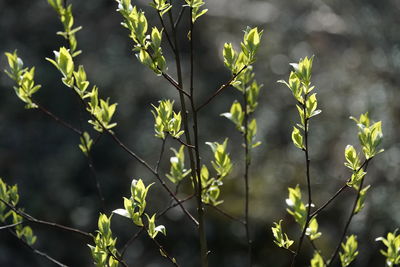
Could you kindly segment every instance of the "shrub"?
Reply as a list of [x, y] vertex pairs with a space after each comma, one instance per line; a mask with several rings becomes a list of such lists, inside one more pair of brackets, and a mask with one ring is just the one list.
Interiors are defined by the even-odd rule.
[[[139, 62], [163, 79], [176, 90], [179, 100], [177, 104], [172, 99], [163, 99], [151, 107], [154, 120], [155, 137], [161, 140], [162, 144], [157, 161], [154, 167], [123, 141], [116, 132], [118, 125], [114, 118], [118, 106], [109, 99], [102, 97], [102, 91], [88, 79], [84, 65], [78, 65], [80, 53], [76, 33], [83, 28], [76, 26], [71, 5], [62, 0], [48, 0], [62, 23], [63, 31], [58, 32], [69, 44], [54, 51], [54, 58], [45, 58], [61, 73], [61, 82], [75, 94], [83, 111], [89, 115], [88, 125], [78, 128], [54, 114], [40, 103], [34, 95], [42, 88], [35, 80], [35, 67], [26, 67], [16, 51], [5, 53], [9, 66], [5, 72], [14, 82], [15, 93], [24, 104], [26, 109], [36, 109], [77, 135], [80, 141], [78, 147], [88, 160], [88, 167], [92, 171], [99, 200], [104, 208], [98, 215], [97, 229], [89, 233], [82, 230], [35, 218], [18, 206], [19, 198], [17, 185], [10, 186], [0, 178], [0, 220], [3, 225], [0, 229], [7, 230], [37, 254], [60, 266], [66, 266], [35, 247], [36, 236], [29, 224], [39, 224], [57, 228], [86, 237], [93, 262], [96, 266], [128, 266], [124, 258], [127, 248], [143, 231], [170, 265], [179, 266], [179, 258], [170, 253], [168, 241], [165, 245], [160, 241], [160, 236], [167, 236], [169, 226], [161, 224], [163, 215], [171, 209], [180, 209], [197, 232], [199, 256], [192, 265], [208, 266], [209, 248], [206, 230], [206, 206], [224, 214], [228, 219], [237, 221], [244, 228], [248, 267], [253, 265], [250, 195], [252, 156], [263, 145], [257, 138], [257, 121], [254, 114], [257, 110], [262, 85], [257, 82], [253, 68], [264, 31], [256, 27], [246, 27], [239, 49], [232, 43], [225, 43], [222, 52], [225, 66], [230, 73], [230, 79], [221, 85], [205, 100], [197, 98], [197, 87], [194, 82], [196, 49], [196, 23], [207, 11], [202, 0], [186, 0], [183, 6], [164, 0], [154, 0], [151, 4], [159, 18], [161, 28], [150, 26], [144, 12], [128, 0], [116, 0], [117, 9], [133, 43], [133, 50]], [[374, 123], [366, 112], [357, 118], [351, 117], [356, 123], [361, 150], [350, 144], [344, 148], [345, 166], [350, 169], [349, 177], [338, 191], [323, 204], [317, 207], [313, 202], [313, 194], [309, 140], [311, 127], [311, 119], [319, 114], [316, 90], [312, 83], [312, 69], [314, 57], [305, 57], [292, 65], [292, 70], [287, 81], [279, 81], [291, 90], [300, 120], [293, 128], [291, 136], [294, 146], [304, 153], [305, 183], [288, 188], [287, 211], [301, 228], [298, 240], [285, 233], [283, 220], [273, 223], [272, 232], [275, 245], [289, 251], [291, 266], [295, 266], [305, 241], [311, 244], [314, 256], [310, 259], [311, 266], [333, 266], [337, 257], [343, 267], [350, 265], [359, 254], [357, 238], [354, 234], [348, 235], [348, 229], [353, 217], [362, 211], [370, 185], [364, 186], [368, 167], [374, 157], [384, 151], [380, 147], [383, 135], [380, 121]], [[243, 159], [244, 215], [239, 220], [219, 207], [223, 202], [222, 193], [225, 179], [235, 167], [230, 152], [231, 143], [227, 137], [223, 142], [205, 142], [213, 158], [208, 164], [204, 159], [203, 144], [199, 137], [202, 130], [198, 121], [202, 110], [210, 105], [225, 91], [231, 87], [236, 89], [238, 97], [222, 116], [230, 121], [242, 139]], [[119, 147], [153, 176], [156, 183], [147, 183], [135, 176], [130, 185], [130, 196], [123, 197], [119, 208], [111, 212], [106, 210], [100, 181], [97, 176], [92, 154], [101, 136], [108, 136]], [[350, 214], [337, 244], [333, 244], [334, 252], [329, 257], [314, 241], [323, 237], [316, 217], [346, 190], [352, 190], [355, 196]], [[387, 238], [376, 238], [388, 248], [380, 252], [386, 259], [387, 266], [392, 266], [400, 263], [400, 236], [395, 232], [387, 234]], [[139, 230], [124, 244], [119, 242], [111, 223], [117, 215], [127, 218]], [[161, 187], [171, 198], [171, 202], [164, 210], [153, 213], [148, 208], [147, 203], [151, 203], [153, 186]], [[186, 35], [189, 52], [189, 85], [184, 86], [181, 49], [177, 40], [180, 34]], [[169, 172], [164, 174], [160, 168], [168, 138], [174, 141]], [[172, 51], [177, 75], [176, 79], [168, 73], [168, 66], [173, 66], [164, 55], [165, 46]], [[198, 215], [193, 214], [184, 204], [194, 202]], [[187, 23], [188, 33], [178, 31], [178, 26]], [[301, 187], [306, 187], [307, 201], [303, 201]], [[173, 16], [173, 9], [180, 10], [177, 17]], [[186, 194], [185, 198], [180, 198], [182, 192]]]

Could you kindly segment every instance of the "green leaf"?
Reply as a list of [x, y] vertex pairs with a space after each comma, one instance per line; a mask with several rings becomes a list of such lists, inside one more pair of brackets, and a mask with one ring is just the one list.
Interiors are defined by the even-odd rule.
[[357, 239], [355, 235], [352, 235], [347, 237], [346, 242], [341, 244], [342, 249], [343, 251], [338, 253], [340, 254], [339, 255], [342, 267], [344, 267], [349, 266], [352, 261], [354, 261], [358, 254], [357, 248], [358, 246]]
[[275, 238], [274, 243], [280, 247], [287, 249], [294, 243], [294, 241], [289, 239], [286, 233], [283, 232], [282, 227], [281, 225], [283, 220], [280, 220], [279, 223], [274, 222], [275, 227], [271, 227], [272, 232], [274, 237]]
[[302, 150], [306, 149], [305, 148], [303, 142], [303, 137], [300, 131], [297, 127], [293, 127], [292, 136], [292, 140], [295, 146]]

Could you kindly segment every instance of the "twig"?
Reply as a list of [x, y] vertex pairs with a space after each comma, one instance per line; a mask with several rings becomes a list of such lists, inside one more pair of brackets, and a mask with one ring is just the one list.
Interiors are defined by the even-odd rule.
[[244, 224], [246, 235], [247, 244], [248, 252], [248, 266], [251, 267], [252, 265], [252, 242], [250, 234], [249, 223], [249, 169], [251, 162], [251, 158], [249, 154], [248, 133], [248, 123], [249, 117], [247, 105], [247, 96], [246, 89], [243, 89], [243, 94], [244, 116], [244, 121], [243, 119], [244, 127], [244, 158], [245, 170], [244, 174], [245, 192], [245, 217]]
[[[185, 8], [186, 7], [182, 6], [180, 11], [174, 24], [173, 25], [173, 29], [176, 29], [178, 26], [180, 22], [184, 12], [185, 10]], [[172, 19], [172, 14], [171, 16], [171, 21]]]
[[308, 145], [308, 130], [309, 120], [306, 116], [306, 108], [307, 94], [305, 94], [303, 98], [302, 108], [303, 108], [304, 131], [304, 147], [306, 170], [306, 175], [307, 185], [308, 197], [307, 214], [306, 219], [303, 230], [298, 243], [298, 247], [296, 251], [296, 254], [293, 255], [291, 262], [291, 267], [295, 267], [295, 262], [296, 256], [300, 253], [308, 225], [311, 220], [311, 216], [312, 194], [311, 190], [310, 167], [309, 150]]
[[18, 237], [12, 230], [8, 229], [10, 233], [11, 234], [16, 238], [26, 247], [32, 251], [32, 252], [45, 258], [58, 266], [63, 267], [68, 267], [68, 266], [64, 264], [53, 258], [47, 254], [39, 250], [34, 248], [30, 245], [24, 240], [23, 239]]
[[179, 138], [175, 138], [174, 136], [175, 141], [176, 140], [183, 145], [191, 149], [195, 149], [196, 147], [192, 145], [190, 145], [186, 143]]
[[161, 162], [165, 147], [166, 140], [168, 136], [167, 134], [166, 136], [163, 140], [162, 138], [162, 142], [160, 154], [155, 167], [154, 169], [156, 173], [158, 173], [159, 167], [159, 166]]
[[173, 45], [168, 32], [166, 26], [162, 17], [160, 13], [160, 11], [157, 12], [157, 13], [160, 20], [162, 26], [168, 42], [173, 52], [175, 53], [175, 49], [174, 45]]
[[[340, 249], [342, 243], [346, 235], [348, 229], [353, 217], [354, 217], [356, 208], [357, 208], [357, 204], [360, 197], [361, 192], [365, 176], [364, 176], [361, 181], [357, 193], [352, 209], [351, 213], [347, 221], [341, 237], [335, 250], [328, 263], [327, 267], [331, 266], [335, 259]], [[365, 171], [367, 170], [368, 166], [368, 160], [365, 166]]]
[[[139, 236], [143, 231], [145, 229], [141, 228], [126, 242], [121, 251], [121, 253], [122, 257], [125, 253], [127, 249]], [[178, 203], [174, 203], [170, 205], [161, 212], [158, 214], [156, 216], [157, 219], [164, 215], [166, 213], [171, 209], [179, 205]], [[183, 203], [193, 198], [196, 195], [191, 195], [186, 198], [179, 201], [179, 203]]]
[[109, 247], [107, 247], [107, 252], [117, 261], [125, 267], [128, 267], [128, 265], [121, 259], [111, 251]]
[[235, 221], [243, 225], [247, 224], [242, 220], [238, 218], [231, 215], [225, 211], [221, 209], [217, 206], [214, 206], [210, 204], [206, 203], [204, 204], [207, 205], [207, 206], [212, 208], [218, 212], [225, 216], [233, 221]]
[[17, 223], [1, 226], [0, 225], [0, 230], [2, 230], [12, 228], [18, 225], [22, 224], [22, 221]]
[[176, 262], [175, 258], [172, 258], [169, 254], [161, 245], [155, 238], [152, 238], [153, 241], [165, 258], [167, 258], [174, 266], [179, 267], [178, 263]]
[[54, 120], [58, 123], [66, 128], [67, 128], [75, 132], [76, 134], [81, 135], [82, 135], [82, 132], [76, 128], [74, 127], [70, 124], [58, 117], [48, 110], [38, 103], [36, 102], [33, 103], [37, 105], [39, 111], [40, 111]]
[[220, 88], [215, 91], [205, 102], [196, 108], [196, 111], [198, 111], [208, 104], [209, 103], [218, 95], [225, 89], [230, 86], [233, 81], [249, 66], [246, 65], [242, 67], [238, 73], [234, 74], [230, 80], [226, 83], [220, 86]]
[[[319, 208], [310, 215], [311, 217], [315, 217], [317, 215], [327, 206], [335, 199], [346, 189], [350, 186], [347, 185], [347, 182], [350, 180], [348, 179], [344, 185], [327, 201]], [[356, 170], [356, 173], [360, 171], [362, 167], [363, 168], [366, 165], [369, 160], [365, 160], [363, 164]]]
[[196, 162], [196, 166], [195, 173], [192, 174], [195, 180], [197, 175], [197, 206], [199, 226], [198, 228], [199, 240], [201, 259], [201, 267], [208, 267], [208, 256], [209, 252], [207, 246], [207, 239], [205, 229], [204, 211], [201, 193], [202, 191], [202, 187], [200, 169], [201, 168], [199, 146], [198, 125], [197, 111], [194, 102], [194, 33], [193, 13], [193, 9], [194, 8], [190, 7], [190, 14], [189, 18], [190, 22], [190, 36], [189, 40], [190, 48], [190, 100], [193, 118], [193, 127], [194, 139]]
[[79, 234], [86, 237], [93, 238], [92, 234], [86, 232], [78, 229], [66, 226], [51, 222], [41, 220], [37, 219], [30, 215], [20, 210], [18, 210], [12, 205], [6, 201], [0, 198], [0, 201], [6, 205], [15, 212], [27, 220], [33, 223], [45, 225], [49, 226], [74, 233]]

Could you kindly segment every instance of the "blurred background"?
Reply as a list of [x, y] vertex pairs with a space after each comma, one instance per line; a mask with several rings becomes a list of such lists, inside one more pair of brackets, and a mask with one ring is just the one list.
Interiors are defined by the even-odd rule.
[[[343, 165], [344, 159], [343, 151], [347, 144], [358, 145], [356, 125], [348, 118], [369, 111], [372, 120], [382, 120], [385, 152], [377, 157], [369, 166], [366, 184], [371, 184], [364, 210], [353, 219], [349, 232], [358, 235], [360, 254], [352, 266], [384, 266], [384, 258], [378, 251], [383, 246], [374, 239], [400, 226], [399, 190], [400, 152], [400, 30], [400, 2], [396, 0], [377, 1], [301, 0], [219, 0], [206, 2], [207, 14], [198, 21], [195, 30], [195, 86], [198, 102], [202, 102], [231, 76], [222, 63], [222, 49], [224, 42], [232, 42], [238, 48], [246, 26], [263, 28], [264, 33], [255, 68], [257, 80], [263, 84], [257, 111], [258, 138], [263, 144], [254, 150], [251, 172], [251, 230], [254, 241], [254, 266], [288, 266], [290, 255], [272, 243], [271, 224], [284, 218], [284, 228], [292, 239], [298, 240], [300, 229], [286, 211], [287, 188], [299, 184], [306, 196], [304, 154], [293, 146], [290, 136], [292, 127], [298, 119], [294, 100], [289, 89], [275, 81], [289, 78], [289, 63], [314, 54], [313, 78], [322, 114], [311, 121], [310, 141], [313, 200], [316, 206], [322, 205], [343, 184], [350, 174]], [[36, 110], [24, 110], [24, 105], [15, 95], [10, 78], [0, 73], [0, 176], [9, 184], [19, 184], [21, 208], [37, 218], [71, 226], [90, 232], [95, 230], [101, 207], [86, 159], [78, 148], [79, 138], [72, 132], [64, 128]], [[126, 144], [146, 160], [155, 164], [162, 142], [154, 137], [151, 104], [166, 98], [178, 100], [176, 90], [137, 61], [132, 51], [133, 44], [121, 24], [122, 18], [116, 11], [116, 1], [106, 0], [72, 1], [76, 24], [84, 27], [78, 34], [78, 47], [84, 52], [75, 60], [84, 65], [91, 83], [99, 86], [102, 97], [110, 96], [112, 102], [118, 102], [116, 132]], [[67, 43], [55, 33], [63, 27], [46, 0], [0, 0], [0, 69], [6, 68], [5, 52], [17, 49], [26, 66], [36, 66], [36, 80], [42, 87], [35, 99], [58, 116], [78, 127], [91, 131], [73, 93], [60, 82], [60, 74], [44, 57], [53, 57], [52, 51]], [[229, 110], [232, 101], [241, 98], [237, 90], [229, 88], [199, 114], [201, 150], [203, 161], [208, 163], [212, 155], [205, 141], [223, 141], [226, 136], [230, 139], [228, 148], [234, 161], [234, 171], [224, 182], [221, 197], [225, 202], [219, 207], [238, 218], [244, 215], [243, 153], [241, 137], [230, 122], [218, 115]], [[103, 136], [93, 150], [94, 164], [105, 196], [107, 213], [123, 206], [122, 197], [130, 195], [129, 189], [132, 178], [141, 178], [148, 184], [156, 181], [152, 175], [123, 151], [107, 136]], [[243, 226], [208, 208], [206, 214], [211, 266], [246, 266], [245, 232]], [[32, 224], [39, 241], [34, 246], [70, 266], [91, 266], [91, 258], [87, 240], [73, 234]], [[158, 220], [167, 227], [167, 236], [158, 239], [182, 266], [198, 266], [197, 232], [189, 221], [177, 207]], [[348, 190], [318, 217], [323, 237], [315, 242], [327, 260], [335, 248], [352, 206], [355, 191]], [[53, 266], [49, 262], [35, 255], [6, 231], [0, 231], [0, 266]], [[128, 248], [125, 259], [130, 266], [169, 266], [147, 237], [143, 235]], [[129, 220], [116, 216], [111, 221], [119, 249], [137, 230]], [[149, 192], [148, 208], [150, 212], [160, 211], [169, 204], [169, 197], [157, 182]], [[184, 16], [179, 31], [186, 77], [188, 73], [187, 16]], [[146, 12], [150, 24], [161, 27], [148, 1], [139, 0], [134, 2]], [[313, 253], [307, 241], [297, 266], [308, 266]], [[178, 148], [179, 144], [169, 141], [161, 168], [162, 173], [169, 172], [170, 147]], [[174, 60], [166, 44], [164, 48], [171, 75], [175, 76]], [[190, 195], [190, 188], [187, 184], [182, 187], [179, 197]], [[195, 214], [195, 202], [185, 206]], [[172, 1], [180, 6], [183, 1]]]

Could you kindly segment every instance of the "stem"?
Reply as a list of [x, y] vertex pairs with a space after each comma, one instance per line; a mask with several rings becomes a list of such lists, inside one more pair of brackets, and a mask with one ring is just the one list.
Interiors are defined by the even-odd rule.
[[8, 229], [10, 234], [11, 234], [21, 242], [22, 242], [23, 245], [32, 251], [32, 252], [45, 258], [58, 266], [63, 267], [68, 267], [68, 266], [58, 261], [47, 254], [41, 251], [34, 248], [30, 245], [24, 240], [23, 239], [18, 237], [11, 229]]
[[152, 239], [153, 241], [156, 245], [160, 251], [161, 252], [163, 253], [163, 257], [164, 255], [174, 266], [179, 267], [179, 266], [174, 258], [171, 257], [168, 253], [156, 239]]
[[242, 220], [229, 214], [225, 211], [216, 206], [210, 205], [212, 204], [205, 203], [205, 205], [214, 209], [218, 212], [225, 216], [233, 221], [235, 221], [243, 225], [247, 224]]
[[154, 169], [156, 173], [158, 173], [159, 167], [159, 166], [161, 162], [165, 147], [166, 140], [168, 136], [167, 134], [165, 138], [166, 139], [162, 139], [162, 142], [160, 154], [158, 160]]
[[299, 240], [299, 244], [297, 249], [296, 254], [293, 254], [291, 262], [291, 267], [295, 267], [295, 262], [296, 256], [300, 253], [305, 235], [306, 234], [306, 230], [311, 219], [311, 211], [312, 197], [311, 190], [310, 167], [309, 150], [308, 145], [308, 132], [309, 118], [307, 118], [306, 112], [306, 108], [307, 94], [304, 95], [304, 96], [302, 105], [304, 117], [303, 116], [304, 124], [304, 148], [306, 169], [307, 189], [308, 193], [308, 197], [307, 214], [306, 221]]
[[218, 95], [225, 89], [230, 86], [233, 81], [249, 66], [246, 65], [244, 66], [243, 66], [241, 70], [237, 73], [233, 75], [231, 79], [227, 82], [219, 87], [206, 101], [196, 108], [196, 111], [198, 111], [204, 107], [209, 103]]
[[193, 45], [194, 47], [193, 32], [194, 26], [192, 18], [193, 9], [191, 6], [189, 20], [190, 18], [190, 66], [190, 97], [191, 105], [193, 116], [193, 127], [195, 143], [196, 164], [197, 182], [197, 193], [198, 191], [197, 200], [197, 206], [199, 225], [198, 231], [199, 235], [200, 250], [201, 256], [201, 267], [208, 267], [208, 255], [207, 240], [205, 231], [204, 212], [203, 204], [202, 199], [202, 185], [200, 175], [200, 171], [201, 165], [200, 161], [199, 148], [198, 127], [197, 112], [194, 102], [194, 58]]
[[[350, 186], [347, 185], [347, 182], [351, 179], [348, 179], [344, 185], [326, 202], [319, 208], [310, 215], [311, 217], [315, 217], [316, 216], [327, 206], [335, 199], [346, 189]], [[363, 164], [355, 171], [358, 172], [366, 165], [369, 160], [365, 160]]]
[[78, 229], [66, 226], [51, 222], [41, 220], [37, 219], [30, 215], [18, 209], [6, 201], [0, 198], [0, 201], [6, 205], [7, 207], [11, 209], [19, 215], [23, 217], [25, 219], [33, 223], [45, 225], [71, 232], [82, 235], [83, 236], [91, 238], [93, 237], [92, 234], [83, 231]]
[[[328, 263], [327, 267], [331, 266], [340, 250], [341, 244], [343, 241], [346, 235], [348, 229], [353, 217], [354, 217], [356, 208], [357, 207], [357, 203], [360, 197], [360, 193], [362, 189], [363, 184], [365, 177], [366, 176], [364, 176], [360, 183], [355, 200], [353, 205], [352, 210], [347, 221], [341, 237], [331, 258], [328, 262]], [[367, 162], [365, 165], [365, 171], [367, 170], [368, 164], [368, 159]]]
[[12, 228], [23, 223], [21, 222], [23, 221], [16, 223], [8, 225], [0, 226], [0, 230], [2, 230]]
[[128, 265], [121, 259], [111, 251], [109, 247], [107, 247], [107, 251], [111, 256], [112, 257], [122, 265], [125, 267], [128, 267]]
[[82, 132], [70, 124], [58, 117], [48, 110], [39, 104], [40, 103], [34, 102], [37, 106], [40, 111], [51, 118], [64, 127], [69, 129], [76, 133], [76, 134], [81, 135], [82, 135]]
[[249, 117], [247, 105], [247, 95], [246, 88], [243, 88], [243, 94], [244, 116], [244, 156], [245, 170], [244, 174], [245, 192], [245, 218], [244, 225], [246, 233], [247, 244], [248, 252], [248, 266], [252, 267], [252, 241], [250, 236], [249, 223], [249, 167], [251, 163], [251, 159], [249, 153], [249, 144], [247, 136], [248, 136], [248, 123]]
[[[127, 249], [139, 236], [142, 232], [143, 232], [144, 228], [140, 228], [140, 230], [135, 233], [126, 243], [123, 247], [121, 251], [121, 252], [122, 257], [125, 253]], [[156, 215], [156, 219], [160, 218], [162, 216], [166, 213], [171, 209], [179, 205], [178, 203], [174, 203], [172, 204], [171, 204], [161, 212]], [[181, 203], [185, 202], [193, 198], [196, 195], [191, 195], [186, 198], [179, 201]]]

